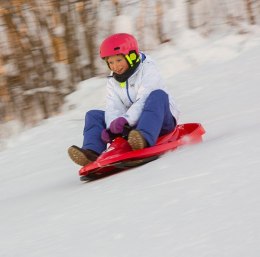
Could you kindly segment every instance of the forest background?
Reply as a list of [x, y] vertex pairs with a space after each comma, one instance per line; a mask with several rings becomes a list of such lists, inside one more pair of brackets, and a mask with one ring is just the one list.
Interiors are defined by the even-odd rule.
[[[66, 96], [76, 90], [79, 82], [95, 76], [105, 76], [108, 72], [99, 57], [99, 46], [104, 37], [116, 32], [126, 32], [134, 34], [139, 42], [141, 51], [153, 51], [158, 45], [166, 43], [173, 45], [180, 44], [182, 33], [187, 30], [193, 30], [201, 36], [207, 38], [230, 34], [247, 34], [260, 25], [260, 0], [130, 0], [126, 1], [120, 0], [16, 0], [7, 1], [0, 0], [0, 150], [1, 148], [1, 141], [22, 130], [36, 125], [42, 120], [61, 113]], [[124, 23], [124, 28], [119, 25]]]

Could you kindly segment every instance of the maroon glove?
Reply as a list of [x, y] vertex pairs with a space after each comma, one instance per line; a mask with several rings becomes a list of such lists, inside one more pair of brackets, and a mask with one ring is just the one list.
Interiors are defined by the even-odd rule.
[[103, 129], [101, 135], [101, 139], [106, 143], [111, 143], [112, 141], [110, 137], [110, 136], [109, 132], [105, 129]]
[[114, 134], [122, 134], [124, 129], [124, 126], [129, 123], [128, 122], [124, 117], [121, 117], [117, 118], [111, 122], [110, 127], [110, 131]]

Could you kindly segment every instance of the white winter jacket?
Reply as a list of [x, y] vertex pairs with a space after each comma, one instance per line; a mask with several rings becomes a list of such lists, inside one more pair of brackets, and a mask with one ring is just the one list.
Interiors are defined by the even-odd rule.
[[124, 117], [128, 122], [130, 126], [136, 125], [141, 114], [146, 100], [150, 93], [155, 90], [160, 89], [164, 90], [168, 94], [170, 103], [170, 109], [172, 113], [176, 120], [178, 120], [179, 112], [173, 98], [169, 93], [161, 76], [153, 60], [148, 56], [141, 53], [141, 62], [137, 69], [126, 82], [123, 86], [111, 76], [108, 77], [107, 88], [106, 106], [105, 113], [105, 120], [108, 129], [113, 120], [119, 117]]

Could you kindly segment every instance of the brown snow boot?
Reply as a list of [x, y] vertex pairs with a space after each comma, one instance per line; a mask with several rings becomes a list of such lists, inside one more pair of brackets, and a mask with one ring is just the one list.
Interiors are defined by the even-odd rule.
[[137, 130], [131, 130], [128, 136], [128, 142], [132, 148], [133, 150], [137, 150], [142, 149], [148, 146], [148, 145], [145, 139], [141, 133]]
[[74, 145], [68, 148], [68, 153], [71, 159], [77, 164], [81, 166], [84, 166], [94, 161], [98, 158], [99, 155], [93, 151], [91, 150], [85, 149], [87, 150], [78, 147]]

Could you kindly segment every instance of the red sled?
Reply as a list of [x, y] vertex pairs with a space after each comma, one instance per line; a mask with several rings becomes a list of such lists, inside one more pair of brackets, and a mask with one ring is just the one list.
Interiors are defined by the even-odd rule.
[[89, 164], [81, 168], [79, 172], [80, 178], [83, 181], [88, 181], [116, 173], [116, 172], [124, 170], [133, 167], [141, 165], [156, 159], [161, 155], [168, 151], [176, 150], [175, 149], [180, 146], [198, 143], [202, 141], [202, 136], [205, 132], [203, 126], [199, 123], [187, 123], [178, 125], [172, 132], [163, 136], [159, 137], [155, 145], [151, 147], [133, 151], [127, 141], [127, 140], [121, 137], [116, 138], [111, 144], [106, 151], [101, 154], [96, 161]]

